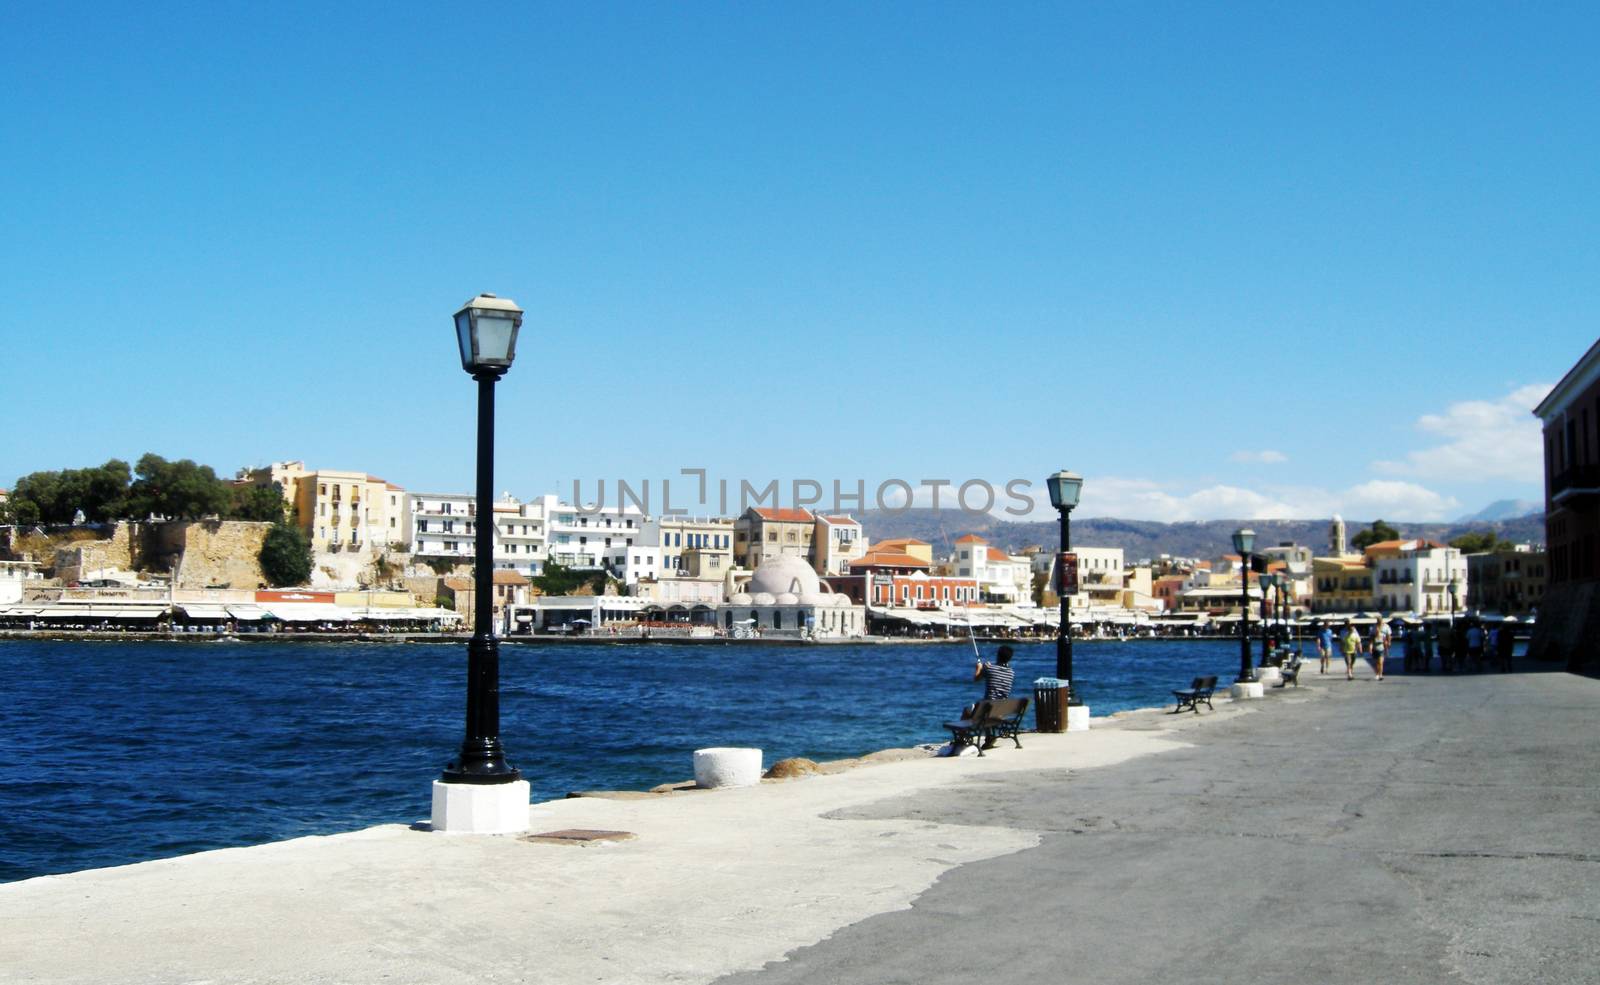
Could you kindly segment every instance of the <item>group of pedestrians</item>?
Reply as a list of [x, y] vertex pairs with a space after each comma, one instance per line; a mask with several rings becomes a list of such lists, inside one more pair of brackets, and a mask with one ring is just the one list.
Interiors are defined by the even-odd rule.
[[1363, 652], [1371, 655], [1376, 681], [1384, 680], [1385, 660], [1397, 638], [1402, 646], [1404, 670], [1409, 673], [1429, 673], [1437, 652], [1440, 672], [1483, 672], [1489, 665], [1502, 672], [1510, 672], [1515, 641], [1512, 629], [1501, 624], [1487, 626], [1477, 618], [1460, 619], [1442, 627], [1430, 622], [1401, 624], [1397, 632], [1391, 620], [1379, 617], [1365, 638], [1353, 621], [1346, 620], [1336, 631], [1332, 624], [1322, 623], [1316, 633], [1321, 672], [1327, 674], [1333, 654], [1337, 652], [1343, 656], [1347, 680], [1353, 679], [1356, 660]]

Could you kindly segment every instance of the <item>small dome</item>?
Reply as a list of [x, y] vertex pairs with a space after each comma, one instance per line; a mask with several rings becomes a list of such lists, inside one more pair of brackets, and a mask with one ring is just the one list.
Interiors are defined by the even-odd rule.
[[752, 597], [747, 593], [741, 592], [733, 595], [730, 600], [730, 604], [737, 605], [749, 605], [752, 601]]
[[852, 605], [851, 600], [848, 595], [841, 593], [835, 593], [832, 597], [831, 604], [837, 607], [842, 607]]
[[754, 593], [751, 597], [751, 603], [758, 606], [770, 606], [775, 604], [775, 596], [771, 593], [762, 591]]
[[783, 592], [777, 594], [775, 598], [775, 604], [780, 605], [797, 605], [801, 602], [799, 596], [791, 592]]
[[799, 595], [799, 603], [804, 605], [813, 606], [824, 606], [832, 604], [830, 595], [822, 592], [806, 592]]
[[819, 591], [819, 577], [803, 559], [790, 556], [781, 556], [764, 561], [756, 570], [748, 587], [752, 593], [765, 592], [773, 594], [786, 593], [798, 594]]

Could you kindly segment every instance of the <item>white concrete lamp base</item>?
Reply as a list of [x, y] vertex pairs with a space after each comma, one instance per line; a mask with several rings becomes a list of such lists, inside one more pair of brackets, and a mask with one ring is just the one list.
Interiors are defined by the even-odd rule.
[[437, 780], [432, 784], [432, 831], [453, 834], [512, 834], [528, 831], [531, 785], [525, 780], [496, 784], [448, 783]]
[[1230, 695], [1234, 700], [1259, 699], [1264, 697], [1264, 685], [1258, 681], [1234, 683], [1230, 689]]
[[1256, 672], [1257, 681], [1264, 686], [1274, 686], [1282, 682], [1282, 674], [1280, 668], [1268, 666], [1258, 668]]
[[1088, 731], [1090, 727], [1090, 710], [1088, 705], [1069, 705], [1066, 710], [1066, 732]]

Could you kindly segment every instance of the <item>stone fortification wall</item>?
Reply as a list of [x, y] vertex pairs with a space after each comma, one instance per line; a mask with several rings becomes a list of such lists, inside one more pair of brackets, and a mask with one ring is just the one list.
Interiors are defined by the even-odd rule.
[[271, 523], [264, 522], [223, 520], [201, 520], [148, 525], [145, 541], [145, 561], [160, 570], [170, 570], [171, 562], [181, 555], [177, 584], [178, 588], [224, 587], [242, 589], [266, 588], [266, 580], [259, 566], [259, 553]]
[[1600, 676], [1600, 583], [1564, 583], [1548, 589], [1539, 608], [1534, 636], [1529, 648], [1529, 654], [1536, 659], [1559, 663], [1572, 672]]
[[75, 541], [56, 550], [54, 561], [55, 576], [67, 584], [75, 583], [94, 573], [110, 570], [119, 571], [134, 571], [139, 565], [143, 554], [136, 524], [123, 521], [111, 525], [109, 539]]

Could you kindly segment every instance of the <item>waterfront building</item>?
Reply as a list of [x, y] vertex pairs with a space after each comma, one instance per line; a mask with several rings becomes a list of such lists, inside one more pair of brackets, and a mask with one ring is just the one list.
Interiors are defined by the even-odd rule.
[[475, 498], [467, 493], [418, 493], [407, 494], [407, 507], [402, 529], [410, 553], [419, 558], [443, 558], [469, 565], [473, 559], [477, 512]]
[[967, 534], [956, 540], [952, 557], [948, 566], [955, 576], [974, 579], [979, 585], [982, 600], [987, 602], [1025, 606], [1032, 606], [1032, 563], [1028, 557], [1013, 556], [988, 544], [985, 539], [975, 534]]
[[765, 561], [776, 557], [798, 557], [810, 563], [813, 556], [812, 546], [817, 526], [815, 516], [810, 511], [798, 508], [750, 507], [734, 522], [734, 556], [740, 566], [753, 571]]
[[1457, 592], [1456, 611], [1465, 611], [1469, 588], [1469, 571], [1462, 551], [1428, 540], [1411, 539], [1378, 542], [1367, 547], [1365, 552], [1373, 583], [1374, 607], [1381, 612], [1416, 612], [1424, 615], [1447, 614], [1451, 611], [1450, 584], [1455, 583]]
[[746, 629], [763, 636], [860, 637], [866, 632], [865, 610], [845, 595], [835, 592], [804, 559], [790, 555], [773, 556], [760, 565], [719, 610], [721, 626], [726, 633]]
[[1373, 571], [1365, 558], [1358, 556], [1339, 556], [1335, 557], [1317, 557], [1312, 559], [1312, 579], [1313, 591], [1310, 601], [1310, 608], [1313, 614], [1355, 614], [1374, 609], [1376, 605], [1373, 581]]
[[721, 581], [734, 566], [735, 522], [732, 518], [716, 517], [662, 516], [649, 522], [644, 543], [658, 545], [660, 550], [660, 574], [663, 579], [700, 579]]
[[1161, 604], [1162, 610], [1171, 612], [1179, 609], [1179, 598], [1185, 587], [1187, 576], [1180, 574], [1168, 574], [1152, 579], [1151, 593], [1152, 597]]
[[31, 583], [42, 582], [43, 576], [39, 564], [30, 560], [0, 560], [0, 604], [7, 604], [21, 601], [24, 589]]
[[1530, 654], [1564, 662], [1571, 669], [1593, 673], [1600, 669], [1600, 344], [1598, 340], [1568, 371], [1533, 412], [1541, 419], [1544, 456], [1545, 517], [1548, 582]]
[[867, 542], [860, 523], [848, 515], [830, 515], [816, 514], [813, 536], [813, 568], [822, 578], [849, 574], [851, 562], [865, 555], [867, 548]]
[[1470, 589], [1466, 597], [1469, 608], [1491, 613], [1524, 616], [1535, 613], [1542, 603], [1547, 579], [1547, 552], [1527, 544], [1466, 556]]
[[279, 484], [293, 520], [306, 535], [315, 554], [336, 554], [344, 552], [379, 553], [406, 540], [404, 528], [406, 496], [404, 488], [364, 472], [326, 469], [308, 470], [303, 461], [284, 461], [262, 468], [241, 470], [234, 481], [262, 485]]
[[975, 578], [932, 573], [930, 560], [907, 552], [903, 548], [910, 545], [902, 541], [876, 543], [861, 557], [850, 561], [850, 574], [829, 579], [834, 590], [849, 597], [853, 603], [883, 608], [899, 607], [925, 608], [972, 605], [978, 602], [980, 590]]

